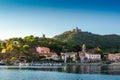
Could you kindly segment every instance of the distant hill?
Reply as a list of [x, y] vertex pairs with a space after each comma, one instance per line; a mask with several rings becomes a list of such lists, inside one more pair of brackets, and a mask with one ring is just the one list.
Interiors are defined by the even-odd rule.
[[67, 31], [59, 35], [57, 35], [54, 37], [52, 38], [54, 39], [65, 43], [70, 46], [75, 46], [73, 47], [78, 46], [79, 46], [79, 47], [83, 45], [81, 44], [86, 44], [87, 48], [87, 49], [96, 48], [94, 47], [99, 47], [103, 49], [104, 51], [115, 52], [119, 52], [120, 46], [120, 35], [113, 34], [109, 35], [103, 35], [95, 34], [88, 32], [81, 31], [80, 29], [76, 28], [76, 29], [71, 30], [73, 31]]

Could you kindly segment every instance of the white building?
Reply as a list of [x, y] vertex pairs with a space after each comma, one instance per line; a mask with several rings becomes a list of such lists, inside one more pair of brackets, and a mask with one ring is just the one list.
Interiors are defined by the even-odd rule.
[[64, 53], [61, 53], [62, 61], [63, 59], [66, 64], [67, 58], [70, 58], [68, 57], [72, 58], [72, 61], [76, 61], [76, 57], [77, 53], [75, 52], [68, 52]]
[[85, 56], [89, 59], [87, 60], [91, 60], [100, 61], [101, 60], [101, 56], [102, 55], [98, 54], [86, 53]]

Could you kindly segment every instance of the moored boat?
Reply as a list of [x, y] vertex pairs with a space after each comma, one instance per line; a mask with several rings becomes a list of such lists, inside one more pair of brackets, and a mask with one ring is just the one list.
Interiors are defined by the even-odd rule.
[[5, 63], [1, 63], [0, 61], [0, 65], [7, 65]]

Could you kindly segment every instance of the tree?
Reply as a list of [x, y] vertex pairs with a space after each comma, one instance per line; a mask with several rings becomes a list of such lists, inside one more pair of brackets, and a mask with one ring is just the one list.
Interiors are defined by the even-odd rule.
[[69, 62], [67, 63], [74, 61], [71, 59], [73, 58], [69, 56], [68, 58], [67, 56], [66, 62]]
[[98, 46], [96, 49], [95, 47], [95, 52], [93, 53], [98, 54], [102, 55], [101, 56], [101, 59], [104, 60], [105, 60], [104, 54], [102, 50], [102, 48], [101, 50]]
[[80, 60], [81, 60], [79, 56], [77, 54], [76, 59], [76, 61], [80, 62]]
[[98, 54], [102, 54], [103, 53], [102, 48], [101, 50], [98, 46], [96, 49], [95, 47], [95, 52], [93, 53]]

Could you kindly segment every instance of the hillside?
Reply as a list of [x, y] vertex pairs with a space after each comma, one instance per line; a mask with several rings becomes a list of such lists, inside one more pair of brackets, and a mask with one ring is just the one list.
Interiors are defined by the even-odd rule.
[[96, 48], [94, 47], [99, 47], [103, 49], [104, 51], [108, 51], [108, 50], [112, 52], [116, 52], [114, 51], [118, 52], [120, 48], [120, 35], [114, 35], [116, 34], [108, 35], [101, 35], [95, 34], [88, 32], [81, 31], [80, 29], [76, 28], [76, 29], [71, 30], [73, 31], [67, 31], [59, 35], [57, 35], [54, 37], [53, 38], [53, 39], [66, 43], [67, 45], [77, 47], [75, 46], [81, 47], [82, 44], [86, 44], [87, 48], [87, 49]]

